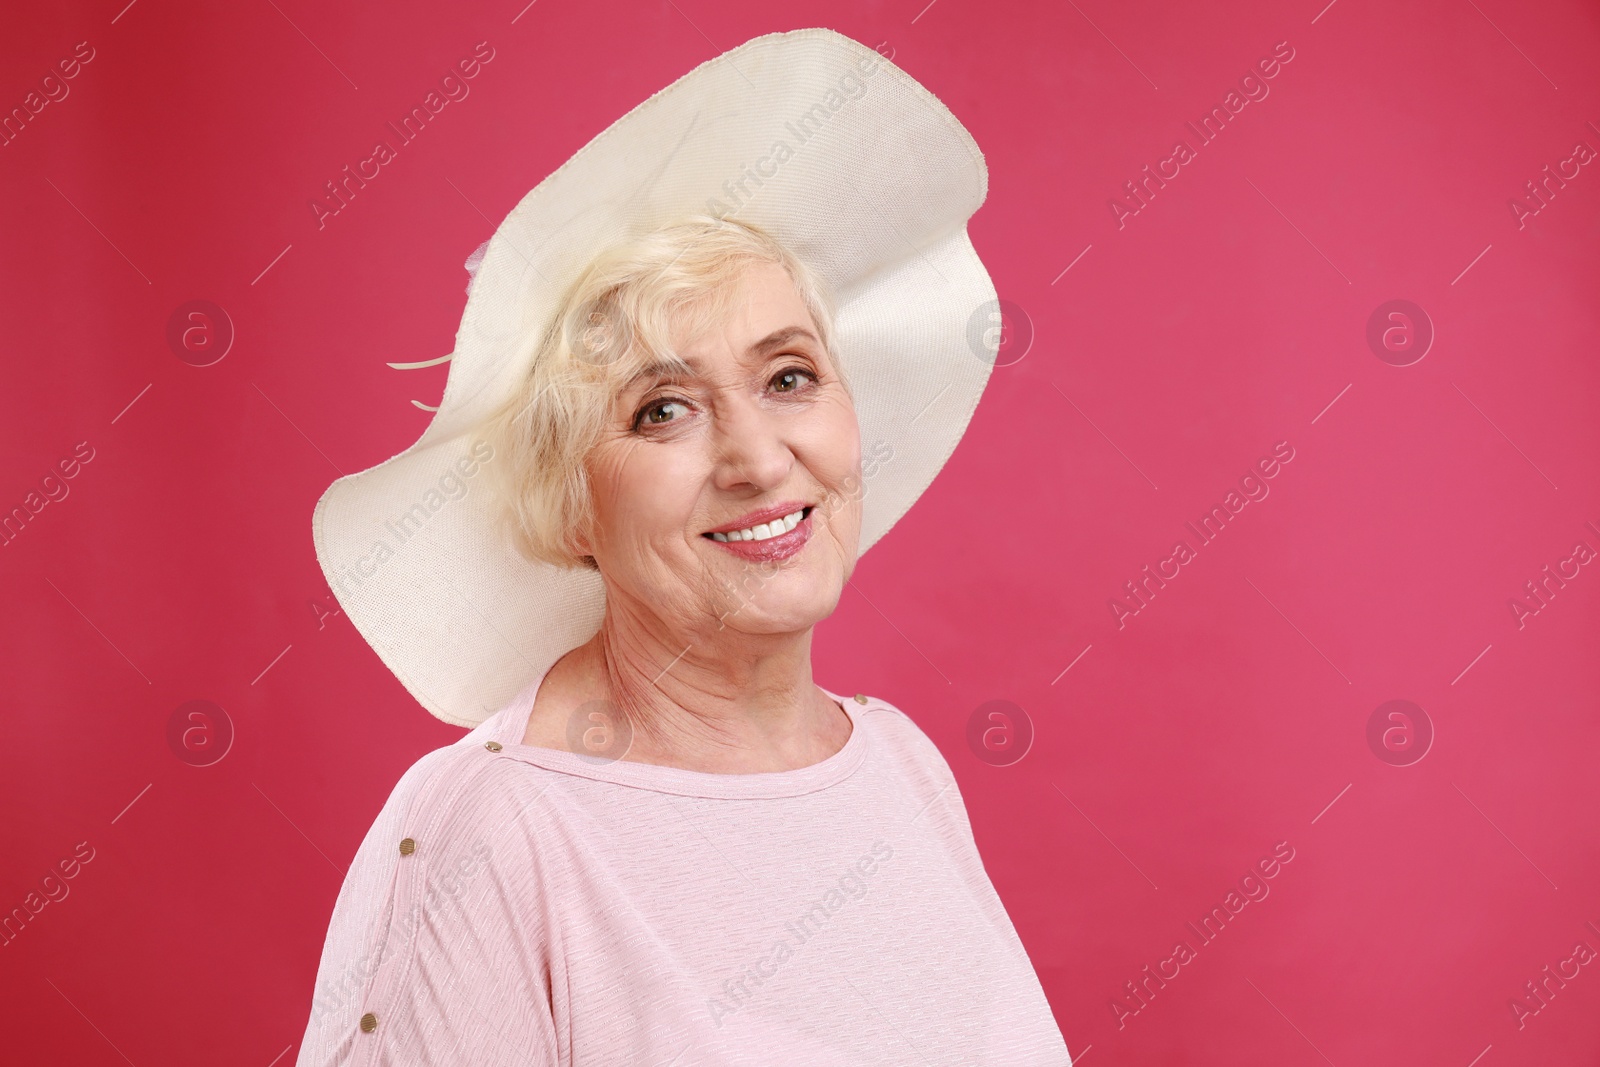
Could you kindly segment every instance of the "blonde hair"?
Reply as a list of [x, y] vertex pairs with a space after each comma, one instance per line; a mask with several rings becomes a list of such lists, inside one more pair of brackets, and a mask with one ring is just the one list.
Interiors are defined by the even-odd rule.
[[528, 375], [487, 421], [483, 431], [501, 461], [490, 465], [503, 505], [501, 520], [518, 552], [528, 559], [564, 567], [598, 568], [592, 557], [579, 553], [573, 537], [591, 526], [595, 513], [584, 459], [601, 436], [619, 387], [653, 362], [687, 373], [688, 369], [672, 346], [675, 335], [691, 340], [728, 319], [746, 267], [766, 263], [784, 267], [817, 328], [820, 341], [842, 382], [845, 376], [832, 343], [834, 308], [822, 281], [770, 235], [750, 223], [693, 214], [598, 255], [572, 285], [536, 347]]

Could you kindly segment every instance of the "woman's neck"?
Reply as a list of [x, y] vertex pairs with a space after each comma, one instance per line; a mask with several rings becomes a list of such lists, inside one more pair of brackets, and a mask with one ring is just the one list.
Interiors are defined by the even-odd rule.
[[606, 727], [598, 736], [624, 735], [625, 752], [609, 750], [610, 757], [712, 773], [753, 773], [796, 769], [822, 761], [841, 749], [852, 731], [849, 716], [813, 683], [810, 660], [811, 634], [753, 635], [724, 631], [696, 640], [652, 631], [652, 627], [622, 623], [609, 613], [596, 636], [558, 661], [541, 685], [529, 726], [529, 743], [566, 748], [592, 724]]

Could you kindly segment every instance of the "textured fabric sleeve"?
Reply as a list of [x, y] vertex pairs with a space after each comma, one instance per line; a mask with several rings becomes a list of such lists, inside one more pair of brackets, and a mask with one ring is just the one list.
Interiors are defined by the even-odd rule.
[[913, 780], [913, 791], [917, 794], [918, 818], [933, 818], [936, 823], [945, 826], [976, 853], [976, 844], [962, 795], [950, 766], [935, 743], [905, 712], [879, 700], [880, 705], [894, 716], [895, 734]]
[[1050, 1020], [1064, 1067], [1072, 1067], [1071, 1059], [1036, 971], [1008, 913], [985, 868], [975, 840], [962, 794], [949, 764], [937, 746], [913, 720], [898, 709], [886, 704], [901, 720], [899, 731], [913, 767], [914, 789], [923, 795], [916, 802], [920, 810], [919, 819], [931, 819], [949, 848], [951, 864], [980, 912], [985, 915], [995, 932], [997, 945], [1011, 956], [1026, 989], [1021, 995], [1032, 1001], [1038, 1018]]
[[988, 875], [976, 842], [962, 794], [952, 770], [939, 748], [913, 720], [898, 708], [885, 704], [901, 720], [900, 731], [911, 754], [920, 795], [916, 803], [920, 813], [915, 818], [929, 820], [941, 830], [950, 852], [951, 864], [966, 886], [974, 901], [995, 928], [1007, 950], [1013, 952], [1032, 976], [1034, 970], [1002, 900]]
[[552, 1067], [559, 1062], [550, 990], [549, 948], [533, 832], [534, 805], [519, 798], [518, 764], [496, 759], [475, 744], [454, 746], [426, 755], [402, 778], [360, 847], [337, 901], [319, 969], [312, 1014], [297, 1062], [298, 1067], [447, 1065]]

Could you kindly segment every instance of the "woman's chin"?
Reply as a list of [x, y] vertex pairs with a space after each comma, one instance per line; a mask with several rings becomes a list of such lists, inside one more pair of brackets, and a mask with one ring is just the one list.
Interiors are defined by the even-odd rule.
[[751, 634], [773, 635], [795, 633], [807, 630], [831, 615], [839, 600], [842, 585], [818, 583], [785, 596], [786, 590], [763, 590], [759, 597], [727, 603], [717, 613], [721, 620], [719, 629]]

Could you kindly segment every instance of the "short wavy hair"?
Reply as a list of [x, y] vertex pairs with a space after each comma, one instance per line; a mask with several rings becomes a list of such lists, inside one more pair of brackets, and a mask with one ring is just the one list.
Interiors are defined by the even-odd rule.
[[564, 567], [598, 569], [594, 558], [579, 551], [574, 537], [590, 530], [595, 517], [585, 458], [599, 439], [619, 389], [644, 367], [657, 362], [688, 371], [673, 348], [674, 336], [692, 339], [724, 322], [733, 311], [744, 271], [755, 264], [782, 265], [817, 327], [819, 339], [849, 393], [849, 384], [833, 343], [835, 307], [820, 278], [763, 229], [744, 221], [693, 214], [598, 255], [571, 285], [545, 333], [537, 342], [529, 371], [510, 396], [488, 419], [483, 431], [499, 461], [489, 466], [503, 505], [500, 519], [518, 552], [528, 559]]

